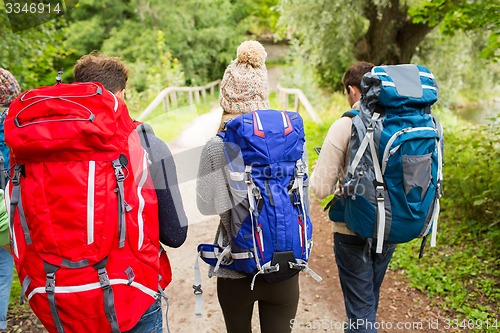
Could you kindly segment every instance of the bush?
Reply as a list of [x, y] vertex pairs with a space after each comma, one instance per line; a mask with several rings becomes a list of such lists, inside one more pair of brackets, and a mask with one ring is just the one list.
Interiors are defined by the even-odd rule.
[[[442, 207], [436, 248], [428, 249], [425, 257], [418, 262], [417, 257], [420, 240], [398, 246], [390, 268], [404, 270], [412, 285], [428, 295], [445, 310], [456, 312], [460, 320], [487, 321], [491, 322], [500, 316], [500, 230], [498, 216], [500, 205], [500, 157], [498, 153], [500, 146], [500, 137], [498, 127], [498, 118], [488, 125], [480, 126], [464, 122], [449, 112], [441, 111], [439, 115], [445, 131], [444, 174], [444, 196], [441, 201]], [[495, 332], [495, 327], [487, 330], [483, 327], [476, 332]]]

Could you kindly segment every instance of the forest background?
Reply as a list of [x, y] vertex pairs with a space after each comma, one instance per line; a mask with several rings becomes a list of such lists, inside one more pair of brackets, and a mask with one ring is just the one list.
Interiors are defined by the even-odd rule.
[[53, 84], [58, 70], [64, 69], [64, 82], [72, 82], [71, 68], [79, 57], [94, 50], [120, 57], [127, 62], [131, 70], [126, 102], [133, 114], [138, 115], [163, 88], [170, 86], [197, 86], [221, 78], [225, 68], [235, 56], [236, 47], [245, 39], [259, 39], [270, 49], [278, 47], [283, 55], [268, 61], [268, 68], [277, 68], [282, 74], [279, 83], [283, 86], [302, 89], [322, 118], [323, 124], [316, 124], [305, 115], [309, 149], [320, 145], [330, 125], [348, 106], [339, 80], [347, 67], [358, 59], [380, 64], [417, 63], [430, 67], [440, 86], [440, 98], [434, 109], [445, 129], [445, 187], [437, 247], [428, 249], [423, 260], [416, 260], [419, 241], [400, 246], [390, 268], [404, 271], [412, 286], [422, 291], [443, 307], [458, 314], [464, 326], [477, 321], [495, 323], [500, 317], [500, 131], [499, 127], [500, 91], [500, 50], [500, 4], [494, 0], [365, 0], [123, 0], [82, 0], [62, 16], [39, 26], [18, 32], [12, 31], [4, 5], [0, 1], [0, 67], [9, 69], [18, 79], [23, 89]]

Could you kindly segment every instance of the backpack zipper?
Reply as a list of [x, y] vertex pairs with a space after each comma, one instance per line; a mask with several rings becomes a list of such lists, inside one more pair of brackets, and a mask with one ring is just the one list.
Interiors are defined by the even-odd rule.
[[382, 174], [385, 174], [385, 171], [389, 157], [396, 153], [402, 145], [399, 145], [391, 149], [392, 145], [397, 138], [404, 134], [409, 133], [421, 131], [431, 131], [438, 134], [437, 129], [430, 127], [417, 127], [415, 128], [409, 127], [401, 130], [393, 134], [387, 143], [383, 153], [382, 162]]

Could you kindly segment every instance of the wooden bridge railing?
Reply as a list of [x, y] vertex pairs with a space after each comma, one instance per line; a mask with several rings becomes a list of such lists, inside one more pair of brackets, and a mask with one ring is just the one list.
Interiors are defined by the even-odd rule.
[[322, 123], [322, 122], [309, 101], [305, 95], [300, 89], [294, 88], [287, 88], [281, 87], [278, 83], [277, 87], [277, 91], [279, 100], [283, 109], [288, 109], [289, 95], [294, 95], [294, 104], [293, 111], [299, 112], [300, 106], [302, 104], [306, 111], [311, 117], [314, 122], [318, 123]]
[[206, 100], [207, 89], [212, 96], [214, 93], [215, 87], [220, 84], [220, 80], [216, 80], [204, 86], [190, 87], [168, 87], [162, 90], [157, 96], [140, 115], [136, 120], [143, 121], [162, 103], [164, 108], [165, 112], [169, 111], [171, 107], [175, 109], [178, 107], [177, 93], [182, 92], [187, 93], [187, 98], [190, 105], [200, 102], [200, 95], [203, 100]]
[[[137, 119], [141, 121], [145, 120], [162, 102], [165, 112], [167, 112], [172, 108], [178, 108], [177, 93], [182, 92], [187, 93], [187, 98], [190, 105], [200, 102], [200, 95], [203, 100], [205, 100], [207, 91], [213, 96], [215, 87], [220, 84], [220, 80], [216, 80], [204, 86], [190, 87], [168, 87], [162, 90], [157, 96], [141, 114]], [[290, 94], [294, 96], [294, 104], [293, 111], [298, 112], [301, 104], [314, 122], [318, 123], [322, 122], [302, 90], [295, 88], [287, 88], [281, 87], [278, 83], [277, 88], [278, 96], [282, 109], [288, 109], [289, 98]]]

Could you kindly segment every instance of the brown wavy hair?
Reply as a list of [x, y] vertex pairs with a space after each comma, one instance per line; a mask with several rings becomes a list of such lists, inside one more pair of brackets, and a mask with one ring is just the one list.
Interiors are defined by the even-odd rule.
[[112, 57], [96, 52], [91, 53], [83, 56], [78, 60], [73, 69], [73, 74], [76, 82], [100, 82], [105, 88], [114, 93], [125, 89], [128, 78], [128, 70], [125, 64], [117, 57]]
[[358, 62], [350, 66], [344, 74], [342, 78], [342, 84], [347, 91], [349, 86], [357, 87], [361, 92], [361, 81], [365, 73], [370, 72], [375, 65], [374, 64], [362, 61], [363, 62]]

